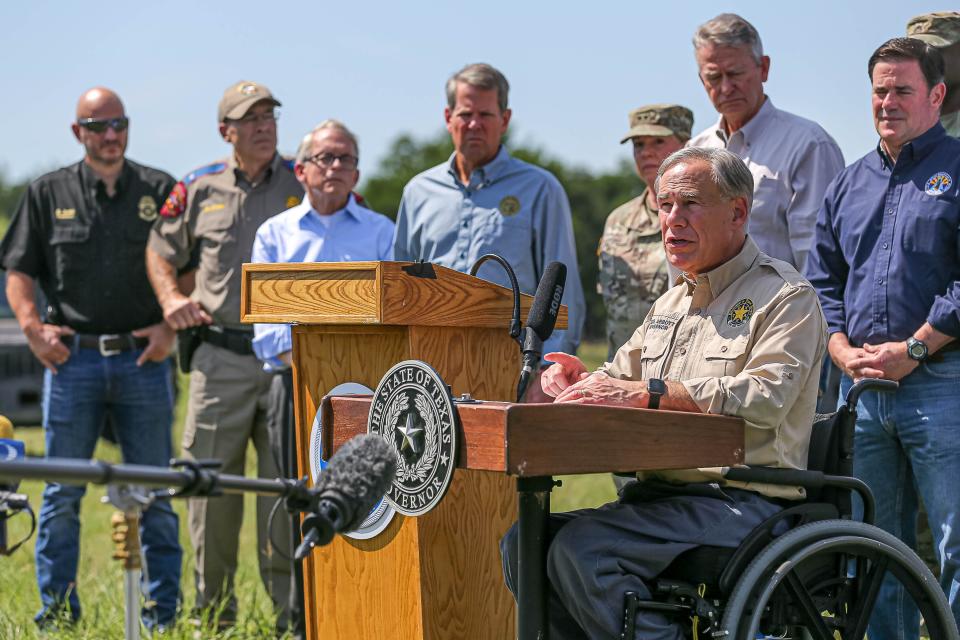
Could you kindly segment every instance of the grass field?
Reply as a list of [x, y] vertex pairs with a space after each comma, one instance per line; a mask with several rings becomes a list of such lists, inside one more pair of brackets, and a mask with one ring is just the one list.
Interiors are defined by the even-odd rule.
[[[124, 637], [123, 571], [120, 563], [111, 558], [113, 548], [110, 520], [115, 508], [100, 501], [107, 494], [104, 487], [90, 486], [82, 503], [81, 552], [77, 586], [83, 608], [83, 618], [77, 626], [59, 633], [55, 637], [67, 640], [100, 640]], [[31, 620], [39, 605], [33, 562], [34, 537], [11, 557], [0, 557], [0, 640], [41, 638]], [[270, 600], [261, 585], [256, 565], [255, 527], [253, 517], [246, 517], [241, 534], [240, 566], [237, 581], [240, 616], [236, 627], [220, 634], [206, 633], [201, 637], [236, 640], [270, 637], [273, 619]], [[610, 475], [562, 477], [563, 485], [553, 492], [552, 505], [555, 512], [602, 504], [616, 496]], [[175, 501], [174, 506], [181, 519], [180, 536], [185, 556], [182, 586], [186, 607], [193, 603], [192, 553], [185, 523], [185, 502]], [[38, 428], [17, 429], [16, 437], [26, 442], [29, 456], [42, 456], [44, 447], [42, 430]], [[581, 346], [580, 355], [590, 367], [600, 364], [605, 354], [604, 345], [591, 343]], [[9, 539], [14, 542], [27, 534], [28, 519], [21, 515], [8, 522]], [[23, 482], [20, 491], [30, 496], [31, 505], [39, 511], [43, 485], [39, 482]], [[119, 453], [116, 448], [101, 442], [95, 457], [110, 462], [119, 462]], [[166, 636], [174, 640], [195, 638], [194, 629], [184, 622]], [[179, 448], [184, 406], [182, 401], [178, 406], [174, 428], [174, 444]], [[247, 461], [248, 475], [255, 469], [255, 453], [251, 447]], [[254, 496], [246, 495], [245, 512], [253, 514]]]

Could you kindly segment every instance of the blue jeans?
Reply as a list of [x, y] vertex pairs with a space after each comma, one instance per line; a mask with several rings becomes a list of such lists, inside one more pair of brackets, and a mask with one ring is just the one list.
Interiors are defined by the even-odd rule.
[[[59, 368], [57, 376], [46, 371], [43, 390], [43, 413], [47, 456], [84, 459], [91, 458], [106, 418], [111, 421], [125, 463], [167, 466], [171, 457], [171, 427], [173, 415], [173, 392], [170, 362], [147, 362], [141, 368], [135, 365], [141, 350], [128, 351], [109, 357], [102, 356], [97, 349], [73, 349], [67, 362]], [[81, 612], [76, 583], [80, 529], [79, 510], [86, 487], [48, 482], [43, 494], [36, 545], [36, 569], [42, 607], [36, 618], [39, 623], [65, 606], [75, 621]], [[141, 539], [149, 581], [141, 584], [147, 598], [157, 604], [142, 612], [144, 623], [150, 628], [173, 621], [179, 605], [182, 551], [178, 539], [178, 519], [168, 501], [157, 501], [142, 516]], [[108, 540], [103, 540], [103, 553], [109, 548]], [[118, 579], [116, 588], [121, 591], [122, 583]]]
[[[876, 498], [878, 526], [915, 548], [918, 500], [922, 499], [927, 511], [941, 573], [940, 581], [956, 619], [960, 620], [960, 487], [957, 480], [960, 475], [960, 350], [943, 354], [935, 361], [921, 363], [915, 371], [901, 381], [896, 393], [865, 392], [859, 399], [855, 439], [854, 474], [868, 484]], [[919, 637], [919, 614], [916, 607], [895, 580], [888, 576], [878, 598], [868, 631], [871, 640], [913, 640]], [[853, 382], [845, 376], [840, 384], [843, 397]], [[862, 506], [857, 498], [855, 505], [858, 517], [862, 516]]]

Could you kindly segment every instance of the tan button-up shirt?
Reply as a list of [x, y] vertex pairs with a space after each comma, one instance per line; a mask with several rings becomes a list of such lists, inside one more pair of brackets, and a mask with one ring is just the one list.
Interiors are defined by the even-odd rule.
[[788, 262], [800, 271], [804, 268], [807, 254], [812, 248], [817, 217], [826, 188], [844, 167], [843, 156], [836, 142], [815, 122], [778, 109], [767, 98], [757, 114], [739, 130], [728, 136], [724, 130], [722, 117], [718, 122], [689, 141], [687, 147], [725, 148], [739, 156], [746, 164], [754, 179], [754, 195], [748, 227], [750, 233], [762, 251], [772, 257]]
[[191, 296], [212, 316], [215, 324], [231, 328], [252, 331], [252, 327], [240, 323], [241, 264], [250, 261], [254, 239], [259, 226], [269, 218], [300, 203], [304, 194], [303, 188], [294, 175], [291, 162], [276, 154], [262, 181], [251, 184], [238, 168], [234, 157], [198, 169], [176, 185], [161, 210], [150, 237], [148, 247], [180, 269], [198, 252], [196, 287]]
[[[826, 341], [826, 324], [814, 289], [792, 266], [761, 253], [749, 236], [739, 254], [719, 267], [671, 289], [655, 303], [644, 323], [601, 371], [620, 379], [641, 380], [656, 378], [681, 382], [703, 412], [736, 416], [745, 419], [745, 464], [798, 469], [805, 468], [816, 402], [819, 374]], [[723, 468], [659, 472], [645, 475], [683, 483], [722, 480]], [[739, 486], [772, 496], [798, 499], [804, 496], [803, 488], [730, 482], [730, 486]]]

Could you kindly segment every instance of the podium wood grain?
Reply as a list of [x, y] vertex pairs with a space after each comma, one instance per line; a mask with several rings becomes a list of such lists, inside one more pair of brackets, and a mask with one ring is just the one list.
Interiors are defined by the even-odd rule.
[[[498, 639], [515, 637], [514, 602], [503, 584], [497, 543], [516, 518], [516, 494], [512, 481], [505, 475], [488, 471], [457, 468], [447, 495], [433, 511], [416, 519], [397, 515], [387, 531], [371, 540], [360, 541], [338, 536], [329, 546], [315, 551], [305, 564], [307, 627], [312, 639], [399, 638], [445, 640], [449, 638]], [[457, 395], [464, 392], [502, 399], [510, 399], [519, 362], [518, 348], [502, 328], [423, 326], [300, 325], [294, 327], [294, 381], [300, 473], [309, 470], [309, 431], [325, 393], [341, 382], [357, 382], [374, 389], [384, 373], [398, 361], [416, 358], [433, 366]], [[327, 456], [346, 440], [333, 433], [327, 433]]]

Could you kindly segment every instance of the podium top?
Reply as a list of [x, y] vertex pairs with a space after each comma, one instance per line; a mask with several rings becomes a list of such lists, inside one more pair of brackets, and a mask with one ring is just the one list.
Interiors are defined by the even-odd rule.
[[[457, 467], [501, 472], [524, 477], [610, 472], [646, 471], [742, 465], [744, 453], [744, 420], [735, 417], [670, 411], [573, 404], [520, 404], [486, 401], [473, 404], [456, 403], [462, 434], [459, 444]], [[325, 460], [348, 439], [366, 432], [372, 396], [327, 396], [322, 400], [323, 447]]]
[[[512, 314], [512, 293], [510, 289], [433, 263], [379, 262], [296, 263], [246, 264], [242, 265], [241, 321], [247, 323], [354, 324], [478, 327], [485, 328], [508, 327]], [[521, 320], [525, 319], [533, 299], [531, 295], [521, 294]], [[561, 305], [556, 328], [567, 328], [567, 305]]]

